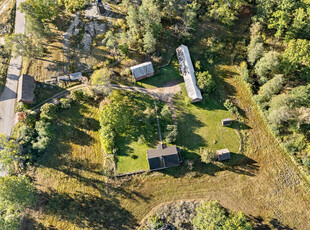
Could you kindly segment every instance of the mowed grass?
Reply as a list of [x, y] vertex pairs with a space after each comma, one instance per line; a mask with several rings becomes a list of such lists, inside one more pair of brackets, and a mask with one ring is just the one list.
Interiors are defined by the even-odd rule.
[[[134, 113], [131, 119], [130, 129], [125, 132], [117, 137], [116, 142], [116, 146], [118, 150], [116, 154], [116, 173], [119, 174], [135, 172], [149, 169], [147, 158], [147, 150], [153, 148], [159, 140], [156, 118], [155, 113], [154, 100], [150, 96], [140, 93], [126, 92], [126, 95], [130, 96], [133, 103], [134, 103], [135, 109]], [[144, 143], [138, 142], [140, 135], [143, 135], [145, 139]]]
[[147, 155], [146, 151], [151, 148], [151, 147], [146, 144], [140, 144], [139, 145], [137, 141], [132, 141], [129, 143], [126, 142], [128, 141], [126, 137], [120, 137], [118, 140], [117, 145], [119, 146], [119, 150], [117, 156], [117, 173], [121, 174], [122, 173], [135, 172], [143, 170], [149, 170], [149, 167], [147, 159]]
[[195, 158], [199, 157], [201, 148], [210, 150], [215, 153], [216, 150], [227, 148], [233, 153], [238, 153], [240, 146], [240, 139], [236, 131], [233, 126], [229, 127], [222, 127], [221, 120], [225, 118], [235, 118], [232, 114], [231, 115], [223, 105], [223, 100], [220, 96], [216, 95], [208, 98], [204, 98], [201, 102], [186, 105], [184, 98], [186, 97], [186, 92], [183, 88], [182, 94], [177, 96], [175, 101], [176, 111], [178, 119], [178, 130], [179, 134], [177, 142], [178, 146], [183, 146], [183, 153], [186, 158]]
[[167, 66], [161, 68], [156, 72], [154, 76], [151, 77], [137, 82], [137, 86], [152, 89], [152, 88], [161, 87], [168, 83], [173, 82], [179, 83], [183, 81], [183, 77], [181, 76], [179, 71], [178, 69], [179, 67], [176, 56], [174, 56], [171, 61], [171, 63]]

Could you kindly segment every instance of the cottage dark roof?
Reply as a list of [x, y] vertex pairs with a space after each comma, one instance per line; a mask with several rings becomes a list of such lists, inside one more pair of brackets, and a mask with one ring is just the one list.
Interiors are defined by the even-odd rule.
[[216, 156], [217, 156], [219, 161], [226, 160], [230, 159], [231, 158], [230, 153], [230, 151], [226, 148], [227, 149], [217, 150], [216, 152]]
[[17, 100], [20, 102], [32, 103], [34, 99], [34, 95], [35, 83], [34, 77], [29, 75], [23, 74], [19, 79], [18, 94]]
[[150, 170], [154, 170], [164, 168], [178, 166], [180, 163], [180, 159], [177, 147], [175, 145], [166, 147], [168, 146], [165, 144], [164, 144], [156, 146], [159, 147], [156, 149], [152, 149], [147, 151], [148, 160], [149, 162]]

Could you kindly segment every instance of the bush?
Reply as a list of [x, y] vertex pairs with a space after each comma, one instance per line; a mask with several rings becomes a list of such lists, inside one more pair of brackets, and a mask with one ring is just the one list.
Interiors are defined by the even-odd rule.
[[71, 100], [70, 99], [62, 98], [60, 100], [60, 107], [64, 109], [68, 109], [71, 108]]
[[201, 161], [207, 164], [211, 163], [212, 159], [213, 159], [215, 154], [210, 150], [206, 149], [205, 149], [201, 155]]
[[144, 135], [143, 134], [138, 137], [138, 141], [137, 141], [139, 145], [141, 145], [146, 144], [146, 140]]
[[280, 92], [285, 82], [283, 75], [277, 75], [272, 79], [270, 80], [260, 88], [259, 93], [260, 98], [261, 96], [261, 101], [269, 101], [272, 97], [274, 95]]
[[230, 112], [238, 116], [240, 116], [240, 114], [237, 107], [228, 99], [224, 102], [224, 107]]
[[212, 75], [207, 71], [203, 71], [205, 72], [197, 72], [196, 74], [197, 80], [197, 84], [198, 88], [200, 88], [204, 93], [209, 94], [213, 92], [216, 88], [216, 84], [213, 79]]
[[308, 157], [304, 157], [302, 160], [303, 165], [309, 168], [310, 168], [310, 158]]
[[270, 72], [274, 72], [278, 70], [280, 63], [280, 55], [278, 52], [274, 51], [270, 51], [267, 53], [258, 61], [257, 62], [255, 66], [255, 73], [259, 76], [261, 77], [266, 75]]
[[178, 133], [177, 129], [177, 125], [167, 125], [167, 131], [165, 136], [167, 137], [165, 139], [167, 143], [174, 143], [176, 141]]
[[263, 56], [264, 49], [263, 44], [261, 41], [261, 37], [260, 36], [256, 36], [252, 38], [248, 47], [248, 60], [251, 65], [253, 65], [259, 58]]
[[71, 91], [70, 95], [73, 100], [79, 102], [83, 102], [88, 100], [89, 99], [86, 93], [81, 89], [77, 90]]
[[51, 120], [55, 118], [57, 116], [56, 111], [57, 113], [57, 106], [51, 103], [47, 103], [43, 105], [40, 110], [41, 111], [40, 116], [42, 118]]

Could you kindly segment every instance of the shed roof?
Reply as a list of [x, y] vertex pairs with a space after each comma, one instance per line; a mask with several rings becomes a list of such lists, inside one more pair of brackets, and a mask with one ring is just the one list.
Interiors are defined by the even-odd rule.
[[77, 72], [75, 73], [71, 73], [70, 76], [70, 80], [74, 81], [75, 80], [79, 80], [83, 77], [81, 72]]
[[183, 45], [181, 45], [176, 49], [177, 55], [179, 61], [180, 67], [185, 83], [188, 95], [192, 100], [192, 102], [196, 102], [202, 100], [202, 96], [201, 93], [196, 84], [196, 79], [194, 70], [189, 51], [187, 46]]
[[137, 79], [143, 76], [150, 76], [154, 74], [154, 69], [152, 63], [153, 62], [144, 62], [146, 63], [141, 63], [141, 64], [130, 67], [131, 70], [134, 77], [135, 78]]
[[24, 74], [19, 78], [18, 95], [18, 101], [26, 101], [30, 103], [30, 102], [32, 103], [34, 99], [34, 94], [35, 82], [34, 77], [29, 75]]
[[65, 76], [61, 76], [57, 77], [58, 81], [69, 81], [70, 79], [68, 75], [63, 75]]
[[225, 160], [227, 160], [231, 158], [230, 153], [230, 152], [227, 148], [225, 149], [217, 150], [216, 153], [216, 155], [220, 161]]

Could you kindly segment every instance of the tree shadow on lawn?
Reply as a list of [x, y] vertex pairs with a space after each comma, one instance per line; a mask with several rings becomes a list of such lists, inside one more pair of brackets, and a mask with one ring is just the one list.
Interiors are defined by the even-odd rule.
[[[134, 229], [137, 225], [137, 221], [131, 213], [122, 207], [117, 199], [108, 197], [101, 197], [85, 193], [86, 194], [77, 193], [73, 194], [63, 193], [59, 193], [51, 189], [48, 193], [41, 191], [38, 192], [38, 196], [41, 203], [37, 205], [37, 209], [48, 215], [55, 215], [59, 218], [70, 222], [80, 228], [103, 229]], [[52, 229], [56, 226], [47, 226], [48, 229]]]
[[273, 229], [286, 230], [294, 230], [297, 228], [292, 228], [279, 222], [280, 221], [274, 218], [271, 219], [268, 224], [263, 223], [263, 218], [259, 216], [257, 217], [250, 215], [251, 222], [253, 223], [254, 227], [255, 230], [269, 230]]
[[[172, 176], [176, 178], [182, 177], [191, 172], [195, 172], [197, 177], [201, 176], [202, 174], [206, 174], [212, 176], [216, 176], [216, 173], [223, 171], [230, 171], [234, 173], [253, 177], [256, 175], [259, 169], [257, 162], [246, 156], [242, 154], [231, 153], [231, 159], [222, 162], [214, 161], [208, 164], [200, 161], [200, 155], [193, 152], [187, 152], [182, 155], [184, 159], [183, 163], [178, 167], [170, 168], [160, 171], [164, 174]], [[190, 159], [193, 163], [193, 167], [192, 170], [188, 167], [186, 159]]]

